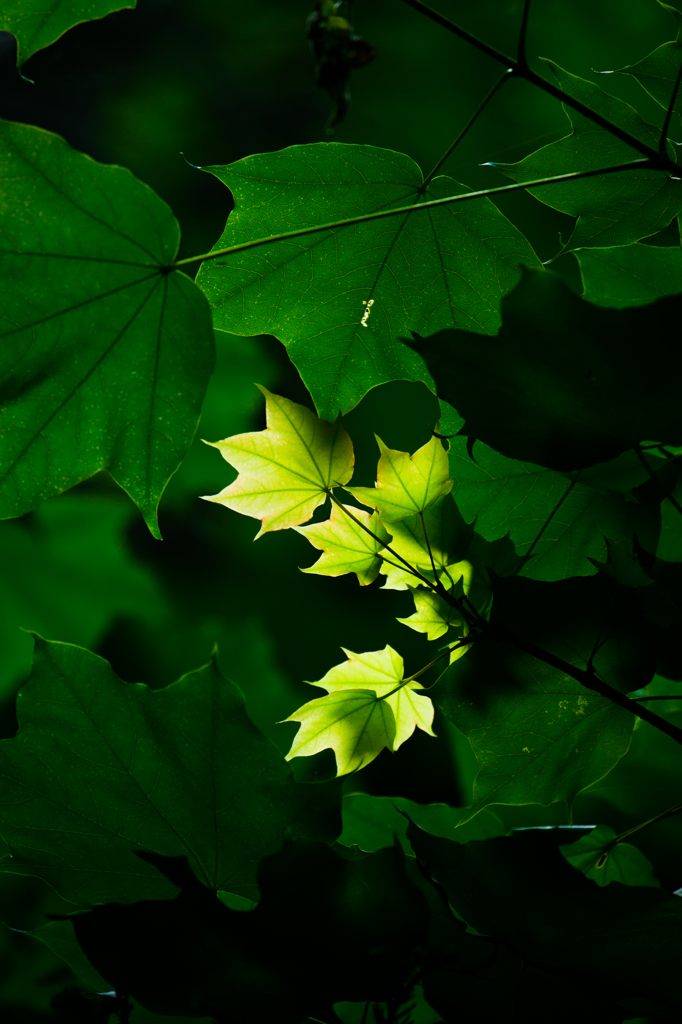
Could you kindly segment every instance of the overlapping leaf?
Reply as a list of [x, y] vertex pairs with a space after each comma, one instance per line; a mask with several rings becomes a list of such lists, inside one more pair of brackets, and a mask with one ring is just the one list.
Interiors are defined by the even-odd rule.
[[[203, 265], [196, 279], [210, 300], [216, 327], [237, 334], [273, 333], [287, 348], [322, 416], [330, 419], [353, 408], [373, 386], [395, 379], [432, 381], [420, 360], [397, 340], [413, 331], [429, 333], [453, 324], [479, 334], [495, 334], [500, 326], [499, 302], [519, 280], [518, 264], [539, 265], [527, 239], [485, 198], [313, 234], [219, 257]], [[275, 235], [466, 192], [467, 188], [450, 178], [436, 177], [422, 194], [423, 174], [408, 156], [370, 146], [318, 143], [248, 157], [227, 166], [207, 168], [229, 187], [237, 205], [214, 249], [221, 249]]]
[[209, 307], [194, 282], [177, 271], [168, 272], [179, 245], [179, 227], [168, 207], [152, 191], [121, 168], [101, 165], [69, 148], [62, 138], [32, 127], [0, 122], [0, 181], [0, 272], [4, 280], [0, 321], [0, 518], [20, 515], [105, 467], [139, 506], [154, 536], [159, 536], [155, 512], [166, 482], [177, 468], [192, 440], [215, 355]]
[[[433, 568], [435, 564], [437, 577], [447, 586], [450, 582], [446, 573], [452, 572], [454, 583], [464, 570], [464, 563], [471, 539], [471, 530], [467, 527], [453, 502], [447, 497], [436, 503], [424, 512], [390, 524], [391, 549], [429, 580], [435, 582]], [[386, 575], [387, 579], [383, 589], [404, 590], [416, 584], [416, 577], [388, 551], [381, 571]]]
[[304, 406], [273, 394], [261, 387], [266, 400], [267, 428], [263, 431], [236, 435], [214, 444], [229, 463], [239, 471], [238, 479], [217, 494], [206, 498], [263, 522], [256, 539], [267, 532], [296, 526], [310, 519], [315, 509], [326, 500], [329, 488], [347, 482], [352, 475], [354, 460], [351, 440], [340, 421], [333, 425], [321, 420]]
[[607, 826], [599, 826], [588, 835], [560, 848], [566, 860], [589, 878], [603, 886], [615, 881], [625, 885], [631, 885], [660, 887], [650, 862], [639, 849], [627, 842], [612, 844], [616, 836], [615, 830]]
[[427, 633], [427, 640], [435, 640], [445, 635], [451, 626], [462, 626], [462, 619], [460, 614], [433, 591], [422, 587], [418, 588], [410, 588], [415, 604], [415, 612], [410, 616], [396, 620], [419, 632]]
[[[651, 309], [604, 310], [575, 296], [557, 276], [547, 272], [526, 271], [523, 282], [503, 303], [504, 324], [498, 339], [475, 338], [466, 332], [446, 331], [415, 343], [430, 365], [440, 392], [466, 420], [463, 432], [482, 441], [509, 458], [564, 471], [578, 470], [608, 461], [642, 441], [652, 439], [672, 445], [682, 444], [682, 408], [678, 400], [678, 381], [682, 375], [682, 348], [670, 344], [669, 327], [678, 322], [682, 313], [682, 296], [661, 299], [655, 306], [655, 316], [662, 329], [651, 332]], [[646, 337], [646, 359], [641, 346]]]
[[366, 793], [349, 793], [344, 796], [342, 805], [343, 831], [337, 842], [346, 846], [357, 846], [364, 851], [371, 851], [394, 846], [396, 835], [407, 854], [412, 856], [413, 852], [406, 835], [410, 821], [430, 834], [465, 843], [474, 840], [481, 840], [504, 834], [507, 830], [499, 818], [488, 808], [465, 824], [461, 824], [468, 815], [468, 808], [454, 808], [442, 803], [424, 805], [402, 797], [379, 797]]
[[[626, 245], [653, 234], [666, 227], [682, 208], [682, 181], [672, 179], [667, 171], [629, 170], [623, 172], [547, 185], [532, 191], [538, 200], [562, 212], [580, 218], [564, 249], [568, 250], [586, 246], [605, 246]], [[572, 134], [539, 150], [515, 164], [494, 164], [498, 170], [519, 182], [628, 163], [641, 158], [641, 154], [609, 132], [566, 105], [565, 111], [573, 127]], [[654, 150], [658, 150], [660, 129], [643, 121], [630, 105], [605, 93], [597, 86], [565, 71], [552, 62], [547, 62], [557, 83], [565, 92]], [[669, 146], [669, 155], [674, 159], [673, 149]]]
[[19, 68], [35, 52], [51, 44], [72, 27], [84, 21], [101, 18], [111, 12], [124, 8], [134, 8], [137, 0], [62, 0], [56, 4], [53, 0], [7, 0], [0, 14], [0, 31], [9, 32], [17, 37]]
[[[646, 92], [664, 109], [668, 110], [673, 95], [682, 58], [682, 45], [680, 41], [682, 26], [682, 16], [677, 9], [659, 1], [660, 6], [674, 16], [678, 26], [677, 40], [664, 43], [636, 64], [618, 69], [616, 73], [630, 75], [635, 78]], [[682, 113], [682, 97], [678, 91], [673, 109], [678, 113]]]
[[313, 546], [321, 550], [323, 554], [313, 566], [301, 570], [307, 573], [337, 576], [352, 572], [356, 573], [360, 586], [372, 583], [382, 569], [381, 554], [389, 538], [378, 516], [350, 506], [344, 506], [353, 518], [346, 514], [337, 505], [333, 503], [330, 520], [304, 527], [296, 526], [295, 530], [307, 538]]
[[[682, 921], [682, 900], [669, 893], [651, 887], [614, 885], [600, 887], [567, 864], [557, 849], [555, 835], [543, 830], [528, 830], [509, 836], [462, 844], [435, 837], [411, 824], [407, 835], [419, 859], [446, 890], [448, 901], [467, 923], [525, 960], [516, 969], [548, 969], [553, 977], [547, 996], [563, 993], [564, 984], [580, 983], [592, 999], [653, 998], [663, 1018], [678, 1011], [682, 998], [678, 967]], [[603, 1020], [604, 1016], [592, 1015], [591, 1021]], [[612, 1006], [609, 1021], [618, 1008]], [[547, 1019], [545, 1013], [534, 1020]]]
[[0, 833], [12, 849], [12, 859], [2, 863], [5, 870], [44, 878], [64, 897], [79, 904], [165, 898], [174, 893], [168, 882], [151, 864], [133, 855], [139, 849], [171, 856], [187, 856], [196, 874], [209, 887], [255, 900], [257, 862], [293, 834], [331, 840], [339, 833], [334, 788], [297, 786], [278, 752], [248, 720], [240, 692], [212, 664], [158, 691], [120, 681], [105, 661], [79, 648], [38, 640], [33, 674], [18, 698], [19, 735], [0, 744]]
[[448, 458], [440, 440], [434, 437], [411, 456], [407, 453], [390, 449], [377, 436], [377, 440], [381, 454], [377, 470], [376, 488], [360, 487], [347, 488], [359, 501], [376, 509], [379, 513], [383, 522], [387, 525], [424, 512], [450, 492], [453, 483], [449, 476]]
[[578, 260], [584, 285], [584, 295], [587, 300], [601, 306], [619, 309], [650, 304], [662, 297], [676, 295], [682, 292], [682, 251], [679, 246], [657, 246], [641, 244], [611, 248], [580, 249], [574, 254]]
[[[519, 555], [526, 559], [518, 574], [536, 580], [555, 580], [577, 575], [590, 575], [597, 571], [589, 557], [600, 561], [606, 557], [606, 537], [620, 539], [626, 528], [625, 503], [620, 495], [604, 493], [555, 471], [534, 464], [506, 458], [478, 440], [471, 447], [466, 437], [453, 437], [450, 442], [449, 456], [451, 473], [455, 481], [452, 496], [465, 520], [475, 523], [476, 532], [490, 542], [509, 535]], [[639, 475], [633, 478], [641, 482], [642, 469], [639, 465]]]
[[[433, 695], [436, 706], [468, 736], [480, 767], [474, 785], [474, 810], [495, 803], [513, 804], [571, 802], [576, 793], [605, 775], [627, 751], [635, 717], [574, 679], [571, 675], [510, 643], [500, 641], [473, 645], [469, 654], [445, 671]], [[637, 590], [620, 587], [604, 575], [547, 584], [519, 578], [496, 580], [491, 622], [500, 623], [514, 635], [582, 670], [592, 666], [598, 677], [623, 693], [646, 685], [653, 673], [652, 651]]]
[[337, 762], [337, 776], [358, 770], [372, 760], [385, 748], [396, 750], [410, 737], [416, 727], [432, 736], [433, 706], [429, 698], [416, 692], [422, 688], [418, 682], [407, 682], [402, 687], [404, 666], [402, 657], [388, 645], [384, 650], [357, 654], [344, 649], [348, 661], [335, 666], [320, 680], [311, 684], [327, 690], [329, 695], [309, 702], [286, 720], [301, 722], [301, 727], [286, 758], [309, 756], [326, 748], [334, 749]]

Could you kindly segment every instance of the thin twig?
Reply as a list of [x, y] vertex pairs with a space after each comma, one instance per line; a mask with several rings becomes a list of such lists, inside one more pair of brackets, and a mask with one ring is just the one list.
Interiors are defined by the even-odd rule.
[[494, 85], [479, 105], [453, 143], [438, 161], [434, 167], [424, 180], [419, 190], [422, 195], [441, 167], [447, 160], [461, 142], [505, 81], [509, 80], [510, 74], [507, 70]]
[[457, 643], [442, 650], [438, 656], [421, 669], [409, 677], [402, 680], [400, 684], [388, 693], [378, 698], [380, 700], [384, 700], [398, 692], [406, 685], [416, 679], [423, 674], [449, 654], [462, 647], [470, 644], [477, 638], [474, 636], [469, 636], [462, 639]]
[[319, 225], [314, 225], [276, 235], [272, 235], [176, 261], [170, 267], [174, 270], [199, 262], [206, 262], [252, 249], [317, 233], [339, 229], [419, 210], [425, 210], [450, 204], [485, 198], [491, 198], [502, 194], [575, 180], [632, 170], [665, 169], [657, 166], [651, 166], [658, 158], [654, 153], [654, 158], [638, 160], [605, 168], [576, 172], [488, 189], [468, 192], [462, 194], [372, 213]]
[[531, 0], [525, 0], [524, 8], [518, 42], [517, 51], [517, 66], [520, 68], [528, 68], [528, 63], [526, 55], [526, 43], [527, 31]]
[[608, 851], [625, 838], [637, 831], [651, 824], [672, 816], [682, 811], [682, 804], [677, 804], [646, 821], [630, 828], [618, 835], [607, 845], [606, 850]]
[[512, 71], [514, 76], [528, 81], [559, 100], [650, 159], [656, 159], [658, 168], [666, 170], [675, 176], [679, 175], [679, 169], [675, 163], [663, 153], [659, 153], [623, 129], [611, 122], [542, 77], [530, 69], [530, 67], [512, 59], [500, 51], [467, 32], [419, 0], [402, 0], [407, 4], [490, 57]]
[[635, 699], [629, 698], [597, 677], [595, 673], [581, 669], [517, 636], [498, 624], [489, 624], [489, 628], [494, 631], [496, 637], [518, 648], [565, 673], [585, 687], [599, 693], [600, 695], [647, 722], [682, 745], [682, 729], [672, 724], [639, 704]]

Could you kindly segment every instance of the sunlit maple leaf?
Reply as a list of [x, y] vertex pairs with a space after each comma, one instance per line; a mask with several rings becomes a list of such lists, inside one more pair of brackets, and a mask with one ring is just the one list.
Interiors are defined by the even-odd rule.
[[432, 437], [430, 441], [411, 456], [407, 453], [390, 449], [377, 437], [381, 454], [377, 471], [376, 488], [359, 487], [347, 488], [359, 501], [378, 510], [384, 523], [391, 523], [422, 512], [450, 492], [454, 481], [449, 478], [449, 466], [447, 454], [438, 438]]
[[450, 626], [462, 626], [462, 619], [457, 610], [448, 605], [438, 594], [423, 587], [418, 588], [410, 588], [414, 601], [416, 610], [410, 617], [396, 619], [416, 631], [426, 633], [428, 640], [435, 640], [446, 634]]
[[426, 510], [423, 514], [415, 514], [389, 526], [391, 551], [385, 551], [382, 572], [387, 578], [383, 589], [405, 590], [417, 584], [417, 577], [393, 556], [392, 552], [399, 556], [431, 582], [437, 581], [432, 569], [434, 564], [440, 581], [448, 588], [462, 573], [462, 559], [467, 554], [472, 534], [472, 528], [466, 526], [453, 501], [446, 496]]
[[301, 571], [308, 573], [327, 575], [335, 577], [352, 572], [356, 573], [360, 586], [372, 583], [381, 570], [382, 562], [380, 554], [389, 538], [377, 515], [344, 505], [350, 516], [337, 506], [333, 504], [330, 519], [325, 522], [293, 528], [309, 540], [312, 545], [322, 551], [322, 555], [314, 565]]
[[286, 761], [298, 756], [310, 756], [330, 747], [335, 752], [338, 776], [359, 770], [374, 759], [384, 748], [393, 749], [396, 733], [395, 720], [392, 709], [388, 702], [379, 699], [374, 691], [367, 689], [342, 689], [307, 703], [285, 721], [300, 721], [301, 726], [287, 755]]
[[205, 498], [225, 505], [229, 508], [262, 521], [262, 525], [256, 539], [268, 531], [279, 530], [299, 525], [309, 520], [317, 507], [324, 502], [329, 488], [349, 482], [352, 475], [354, 462], [352, 442], [339, 420], [334, 425], [320, 419], [306, 407], [270, 392], [259, 386], [266, 400], [267, 427], [263, 431], [240, 434], [213, 444], [230, 464], [240, 472], [238, 478], [221, 492]]

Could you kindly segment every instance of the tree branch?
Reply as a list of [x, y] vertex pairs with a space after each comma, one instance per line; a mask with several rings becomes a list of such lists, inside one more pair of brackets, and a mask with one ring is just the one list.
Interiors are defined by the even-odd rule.
[[667, 171], [677, 177], [681, 169], [663, 152], [658, 152], [577, 100], [530, 69], [526, 62], [516, 61], [462, 29], [446, 18], [430, 8], [419, 0], [402, 0], [407, 4], [479, 50], [494, 60], [505, 65], [516, 77], [526, 80], [559, 100], [642, 154], [649, 159], [660, 161], [658, 168]]

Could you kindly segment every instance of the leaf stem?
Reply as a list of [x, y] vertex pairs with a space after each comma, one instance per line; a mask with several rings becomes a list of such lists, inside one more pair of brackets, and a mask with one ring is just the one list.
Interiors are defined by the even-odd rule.
[[379, 537], [359, 520], [355, 515], [351, 513], [345, 505], [336, 498], [331, 489], [327, 492], [333, 502], [341, 509], [343, 513], [365, 532], [381, 545], [384, 549], [392, 554], [410, 573], [418, 578], [427, 586], [434, 590], [437, 588], [422, 574], [390, 547], [390, 545]]
[[510, 76], [510, 71], [506, 71], [493, 86], [479, 105], [455, 140], [439, 160], [424, 180], [419, 190], [420, 194], [424, 194], [428, 186], [441, 167], [447, 160], [458, 146], [500, 88], [504, 82], [509, 80]]
[[648, 825], [674, 815], [682, 811], [682, 804], [678, 804], [645, 821], [632, 827], [617, 835], [605, 848], [606, 853], [618, 843], [628, 836]]
[[656, 482], [665, 494], [666, 498], [677, 511], [682, 516], [682, 507], [672, 494], [663, 485], [651, 468], [639, 446], [635, 446], [634, 451], [651, 479]]
[[682, 77], [682, 61], [678, 70], [675, 83], [661, 133], [659, 144], [659, 153], [665, 155], [667, 143], [667, 136], [668, 130], [675, 105]]
[[[631, 170], [646, 170], [648, 164], [655, 164], [659, 159], [654, 153], [655, 159], [639, 159], [634, 161], [605, 168], [570, 173], [478, 191], [472, 191], [450, 197], [446, 197], [387, 210], [382, 210], [339, 221], [306, 227], [289, 232], [268, 236], [210, 252], [176, 261], [170, 266], [173, 270], [201, 262], [206, 262], [252, 249], [317, 233], [339, 229], [419, 210], [425, 210], [454, 203], [486, 198], [521, 190], [586, 178]], [[654, 165], [653, 170], [666, 169]]]
[[675, 700], [682, 699], [682, 695], [651, 695], [653, 696], [634, 697], [629, 699], [636, 701], [663, 700]]
[[531, 0], [525, 0], [519, 37], [517, 48], [517, 66], [520, 68], [528, 68], [528, 63], [526, 55], [526, 40]]
[[659, 169], [664, 169], [675, 176], [679, 175], [679, 167], [664, 153], [659, 153], [571, 96], [558, 87], [553, 85], [535, 72], [526, 64], [519, 60], [515, 61], [500, 51], [467, 32], [419, 0], [402, 0], [407, 4], [479, 50], [494, 60], [505, 65], [516, 77], [526, 80], [559, 100], [650, 159], [656, 159]]
[[407, 684], [413, 681], [423, 674], [449, 654], [463, 646], [467, 646], [475, 640], [475, 636], [467, 636], [466, 638], [462, 638], [459, 642], [442, 650], [437, 657], [415, 673], [409, 677], [403, 679], [400, 684], [388, 693], [378, 698], [380, 700], [384, 700], [398, 692]]

